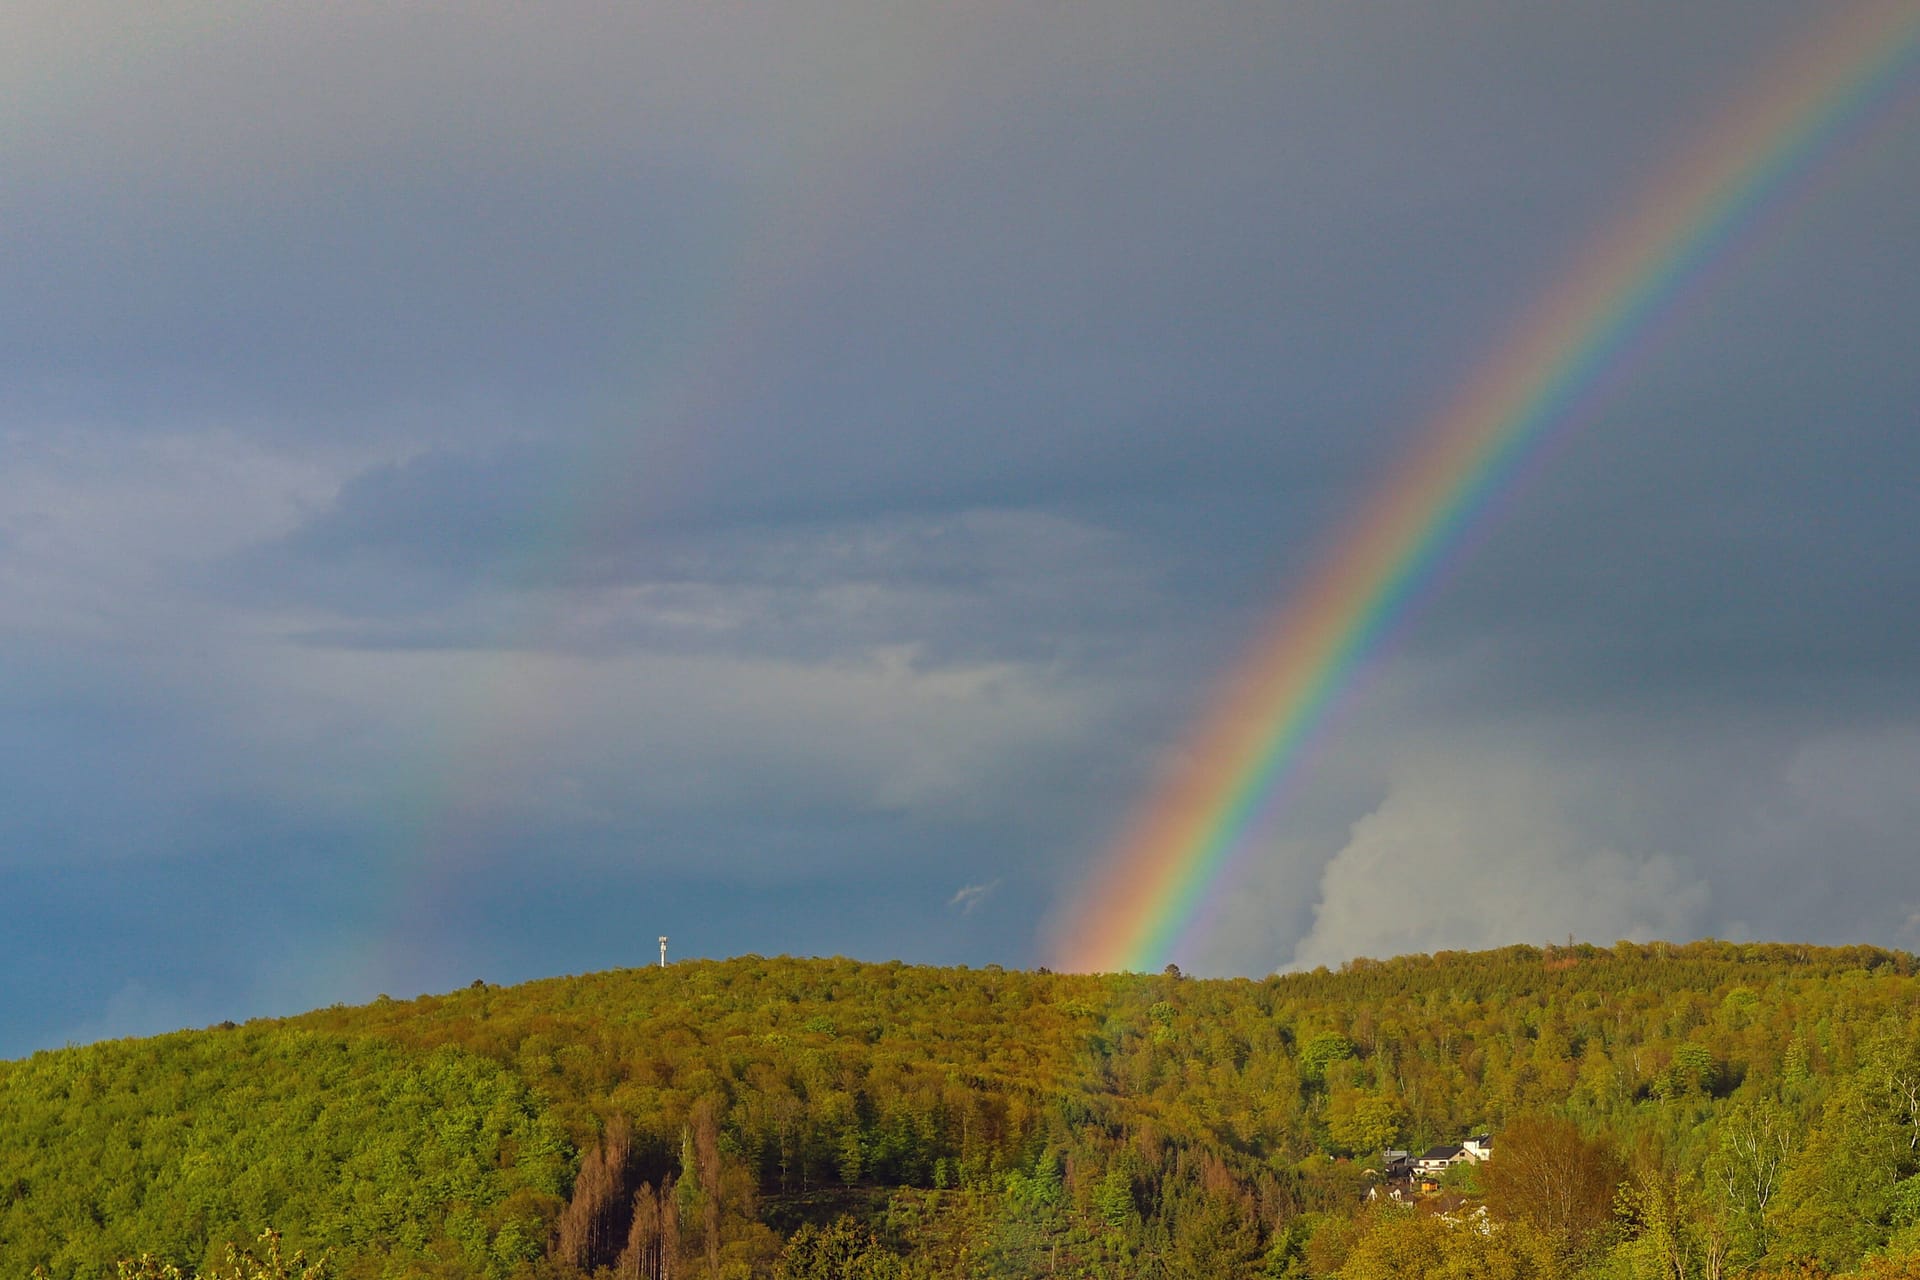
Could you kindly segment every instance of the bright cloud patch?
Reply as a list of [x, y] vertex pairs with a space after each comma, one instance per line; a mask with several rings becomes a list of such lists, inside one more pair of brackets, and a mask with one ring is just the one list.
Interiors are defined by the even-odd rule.
[[1313, 926], [1295, 951], [1295, 966], [1334, 965], [1357, 955], [1385, 956], [1438, 949], [1479, 948], [1526, 940], [1692, 937], [1708, 901], [1708, 887], [1670, 856], [1623, 850], [1600, 843], [1568, 821], [1561, 803], [1565, 785], [1544, 771], [1507, 764], [1492, 772], [1442, 771], [1396, 785], [1378, 809], [1354, 824], [1350, 840], [1324, 869]]

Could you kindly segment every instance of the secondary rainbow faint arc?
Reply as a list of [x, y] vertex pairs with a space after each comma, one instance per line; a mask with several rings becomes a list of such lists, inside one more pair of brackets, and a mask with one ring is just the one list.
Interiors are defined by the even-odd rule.
[[[618, 526], [644, 498], [632, 492], [634, 475], [666, 475], [659, 488], [699, 488], [700, 435], [708, 419], [723, 417], [762, 330], [856, 210], [881, 190], [875, 183], [845, 176], [890, 161], [939, 131], [939, 98], [928, 89], [950, 82], [963, 70], [948, 47], [897, 42], [872, 52], [876, 78], [867, 98], [849, 95], [815, 125], [809, 164], [793, 166], [771, 210], [730, 230], [734, 242], [717, 248], [712, 289], [677, 300], [676, 358], [636, 359], [628, 380], [627, 429], [610, 429], [567, 468], [538, 511], [544, 535], [522, 547], [509, 582], [532, 589], [618, 544]], [[555, 657], [569, 620], [558, 608], [526, 610], [468, 656], [473, 668], [438, 727], [437, 749], [420, 753], [415, 776], [402, 780], [385, 850], [373, 938], [344, 964], [343, 981], [364, 988], [418, 977], [437, 943], [435, 920], [500, 819], [485, 804], [534, 756], [539, 732], [560, 732], [564, 718], [551, 689], [564, 681]]]
[[1920, 3], [1857, 5], [1759, 82], [1761, 87], [1647, 188], [1646, 196], [1600, 238], [1418, 437], [1418, 445], [1349, 525], [1189, 734], [1187, 760], [1149, 797], [1063, 921], [1054, 949], [1058, 966], [1074, 970], [1151, 969], [1164, 962], [1193, 923], [1359, 667], [1512, 476], [1555, 430], [1576, 420], [1630, 353], [1812, 160], [1895, 95], [1920, 50]]

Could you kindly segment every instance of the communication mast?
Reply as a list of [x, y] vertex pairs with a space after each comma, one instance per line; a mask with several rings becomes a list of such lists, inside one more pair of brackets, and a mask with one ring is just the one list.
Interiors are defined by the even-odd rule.
[[668, 936], [662, 935], [658, 938], [659, 944], [659, 963], [662, 968], [667, 967], [667, 950]]

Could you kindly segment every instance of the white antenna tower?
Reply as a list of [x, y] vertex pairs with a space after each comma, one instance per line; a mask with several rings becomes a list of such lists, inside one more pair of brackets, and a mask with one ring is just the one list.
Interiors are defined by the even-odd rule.
[[659, 963], [662, 968], [667, 967], [667, 950], [668, 936], [662, 935], [658, 938], [659, 944]]

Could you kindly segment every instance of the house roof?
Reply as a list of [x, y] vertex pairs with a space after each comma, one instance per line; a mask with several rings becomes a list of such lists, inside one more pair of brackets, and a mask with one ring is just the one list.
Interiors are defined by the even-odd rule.
[[1462, 1153], [1462, 1148], [1457, 1145], [1442, 1145], [1430, 1148], [1421, 1156], [1421, 1160], [1448, 1160]]

